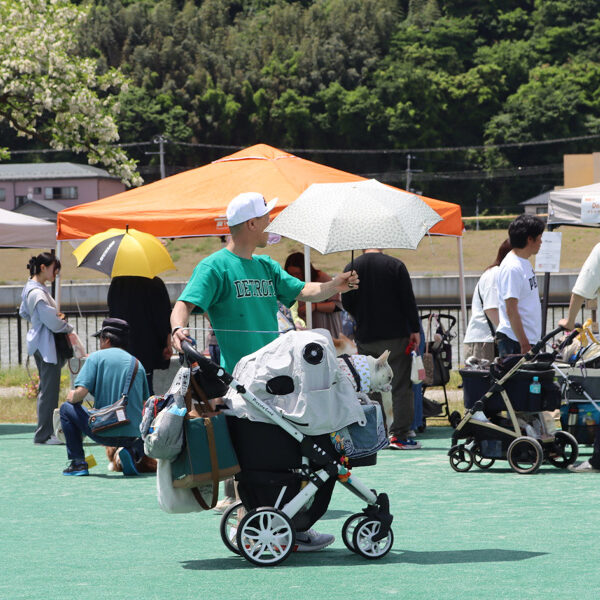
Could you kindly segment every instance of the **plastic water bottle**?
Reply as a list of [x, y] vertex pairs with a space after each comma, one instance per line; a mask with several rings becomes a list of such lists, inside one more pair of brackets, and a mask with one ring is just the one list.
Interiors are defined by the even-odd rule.
[[534, 376], [529, 388], [530, 393], [533, 394], [540, 395], [541, 393], [541, 383], [539, 382], [539, 378], [538, 376]]

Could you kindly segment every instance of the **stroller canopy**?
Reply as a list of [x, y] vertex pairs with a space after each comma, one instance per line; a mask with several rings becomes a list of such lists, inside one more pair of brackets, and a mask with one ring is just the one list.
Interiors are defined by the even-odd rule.
[[[365, 424], [365, 415], [350, 380], [339, 370], [334, 346], [330, 333], [323, 329], [302, 331], [291, 331], [283, 335], [256, 352], [241, 359], [236, 366], [233, 375], [246, 389], [279, 413], [302, 433], [316, 435], [333, 432], [352, 423]], [[241, 395], [231, 389], [227, 393], [228, 414], [257, 421], [270, 422], [268, 417], [245, 402]]]

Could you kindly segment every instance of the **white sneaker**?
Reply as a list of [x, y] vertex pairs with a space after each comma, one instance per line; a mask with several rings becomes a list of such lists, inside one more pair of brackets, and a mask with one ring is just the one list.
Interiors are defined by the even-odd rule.
[[236, 498], [227, 496], [226, 495], [223, 499], [218, 502], [212, 510], [220, 514], [222, 513], [233, 504], [237, 502]]
[[568, 470], [575, 473], [600, 473], [600, 470], [595, 468], [587, 460], [582, 462], [568, 465]]
[[330, 545], [335, 541], [335, 536], [328, 534], [321, 534], [310, 528], [308, 531], [296, 533], [296, 543], [294, 551], [299, 552], [318, 551]]
[[415, 431], [411, 429], [412, 430], [408, 430], [407, 435], [408, 438], [416, 438], [416, 433]]

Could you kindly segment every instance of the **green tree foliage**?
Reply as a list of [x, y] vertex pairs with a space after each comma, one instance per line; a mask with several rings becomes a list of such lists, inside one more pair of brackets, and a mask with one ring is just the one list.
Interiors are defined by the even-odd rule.
[[[159, 133], [187, 143], [247, 145], [261, 141], [284, 147], [342, 148], [414, 148], [498, 144], [584, 135], [599, 131], [600, 13], [596, 0], [324, 0], [81, 0], [90, 16], [79, 30], [79, 53], [96, 59], [101, 74], [118, 67], [132, 83], [121, 95], [118, 122], [123, 141], [147, 141]], [[419, 156], [417, 166], [427, 172], [464, 170], [562, 162], [562, 152], [593, 150], [591, 143], [544, 146], [533, 152], [524, 147], [448, 154], [439, 152]], [[435, 180], [423, 190], [433, 195], [440, 189], [447, 200], [494, 196], [499, 204], [515, 202], [512, 189], [479, 181], [436, 186]], [[331, 159], [341, 168], [363, 172], [401, 171], [404, 159], [377, 156], [355, 160], [343, 156]], [[205, 151], [170, 145], [170, 162], [191, 165], [206, 161]], [[559, 181], [545, 179], [531, 182], [531, 195]]]

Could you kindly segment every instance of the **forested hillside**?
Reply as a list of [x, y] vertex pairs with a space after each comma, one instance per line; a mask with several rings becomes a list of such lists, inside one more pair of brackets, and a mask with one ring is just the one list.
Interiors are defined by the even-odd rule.
[[[562, 154], [597, 150], [600, 142], [600, 19], [598, 0], [88, 0], [76, 3], [89, 7], [89, 15], [80, 33], [80, 54], [97, 58], [102, 68], [119, 67], [131, 81], [122, 95], [118, 122], [123, 143], [148, 142], [157, 134], [192, 145], [167, 144], [166, 161], [171, 173], [177, 168], [196, 166], [235, 150], [195, 144], [242, 146], [263, 142], [297, 151], [301, 156], [403, 185], [407, 160], [406, 153], [388, 151], [412, 149], [412, 188], [439, 198], [463, 203], [466, 213], [472, 212], [477, 194], [482, 198], [482, 208], [512, 210], [516, 203], [562, 182]], [[471, 147], [551, 140], [598, 134], [595, 138], [567, 142], [483, 149]], [[142, 166], [157, 163], [156, 145], [129, 148]], [[376, 154], [304, 152], [300, 149], [382, 150]], [[420, 149], [459, 147], [472, 148], [424, 152]], [[15, 138], [11, 148], [24, 144]]]

